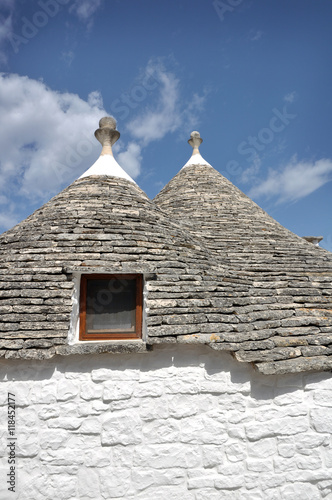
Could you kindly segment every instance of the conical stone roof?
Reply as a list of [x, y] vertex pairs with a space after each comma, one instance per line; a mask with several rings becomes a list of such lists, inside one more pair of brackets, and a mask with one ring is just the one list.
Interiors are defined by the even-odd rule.
[[[182, 170], [162, 191], [153, 202], [121, 168], [113, 157], [111, 146], [119, 136], [112, 119], [102, 119], [96, 135], [103, 145], [101, 159], [79, 179], [16, 227], [0, 236], [0, 357], [49, 358], [56, 354], [141, 351], [154, 344], [168, 342], [205, 343], [216, 349], [231, 351], [239, 361], [253, 362], [262, 373], [278, 373], [332, 369], [331, 286], [331, 254], [316, 248], [283, 228], [216, 171], [200, 155], [198, 149], [201, 140], [197, 132], [190, 139], [195, 154]], [[145, 282], [144, 307], [145, 335], [143, 341], [71, 342], [69, 336], [75, 305], [75, 280], [84, 273], [143, 273]]]
[[[320, 363], [332, 366], [332, 283], [332, 254], [307, 242], [282, 226], [204, 160], [197, 161], [198, 153], [194, 151], [194, 156], [154, 199], [155, 203], [212, 252], [221, 264], [234, 271], [242, 270], [253, 283], [248, 296], [241, 299], [247, 313], [246, 320], [246, 340], [255, 339], [258, 330], [268, 329], [269, 338], [256, 344], [256, 351], [242, 350], [240, 345], [235, 355], [239, 360], [255, 362], [261, 371], [268, 372], [295, 370], [304, 363], [308, 370], [310, 366], [320, 368]], [[222, 347], [215, 343], [215, 348]]]
[[225, 322], [229, 322], [228, 313], [229, 296], [241, 294], [241, 286], [248, 289], [248, 280], [224, 269], [207, 249], [190, 234], [185, 232], [155, 205], [133, 181], [114, 171], [114, 158], [110, 154], [109, 169], [96, 176], [91, 170], [14, 228], [0, 236], [0, 336], [0, 355], [8, 357], [47, 358], [57, 354], [144, 349], [145, 345], [126, 343], [125, 347], [113, 342], [67, 345], [73, 307], [74, 276], [84, 273], [144, 273], [146, 288], [145, 312], [147, 329], [145, 341], [147, 345], [162, 342], [186, 341], [187, 334], [201, 334], [200, 341], [208, 341], [222, 326], [216, 323], [215, 315], [222, 303]]
[[159, 208], [168, 213], [182, 224], [182, 226], [198, 237], [227, 267], [267, 274], [288, 273], [292, 274], [299, 272], [316, 269], [320, 272], [331, 271], [332, 254], [324, 249], [316, 247], [288, 230], [271, 217], [260, 207], [209, 164], [196, 162], [195, 154], [193, 165], [189, 160], [186, 165], [161, 191], [154, 199]]

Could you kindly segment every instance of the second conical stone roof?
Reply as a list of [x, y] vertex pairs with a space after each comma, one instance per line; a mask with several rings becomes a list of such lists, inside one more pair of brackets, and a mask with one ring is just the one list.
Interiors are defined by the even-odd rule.
[[329, 354], [332, 340], [332, 254], [324, 249], [318, 248], [283, 227], [202, 158], [198, 159], [199, 152], [194, 150], [194, 155], [179, 172], [153, 200], [157, 205], [212, 252], [216, 259], [229, 270], [244, 272], [252, 281], [248, 295], [244, 294], [238, 303], [245, 306], [246, 316], [236, 316], [246, 323], [246, 335], [241, 334], [241, 328], [237, 327], [239, 333], [231, 338], [235, 341], [256, 339], [260, 331], [261, 339], [266, 335], [266, 339], [256, 343], [256, 351], [237, 350], [235, 356], [242, 361], [254, 361], [263, 373], [302, 369], [303, 356], [309, 357], [304, 365], [321, 367], [320, 363], [328, 367], [332, 366], [332, 358], [323, 358]]

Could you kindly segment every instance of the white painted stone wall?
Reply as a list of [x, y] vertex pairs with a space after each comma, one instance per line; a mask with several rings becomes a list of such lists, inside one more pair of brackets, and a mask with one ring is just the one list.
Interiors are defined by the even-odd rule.
[[[39, 362], [1, 360], [0, 409], [1, 442], [0, 498], [4, 500], [17, 498], [21, 500], [131, 499], [150, 500], [216, 500], [220, 499], [261, 500], [332, 499], [332, 377], [330, 373], [267, 377], [258, 374], [248, 365], [237, 363], [229, 354], [216, 352], [204, 346], [183, 346], [160, 347], [147, 354], [57, 357], [53, 360]], [[7, 392], [15, 393], [17, 407], [17, 494], [7, 491], [6, 480], [8, 469]]]

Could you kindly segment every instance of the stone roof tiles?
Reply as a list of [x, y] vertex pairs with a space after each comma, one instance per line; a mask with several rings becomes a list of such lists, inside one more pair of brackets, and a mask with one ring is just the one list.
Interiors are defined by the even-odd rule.
[[[90, 175], [79, 179], [14, 228], [0, 236], [0, 357], [49, 358], [56, 354], [126, 351], [141, 351], [156, 343], [205, 343], [216, 349], [229, 350], [239, 361], [252, 362], [264, 374], [332, 368], [332, 362], [332, 255], [298, 237], [281, 226], [208, 164], [201, 165], [191, 160], [154, 200], [150, 200], [136, 184], [113, 171], [106, 175]], [[106, 273], [144, 273], [146, 285], [145, 306], [146, 335], [145, 342], [120, 344], [112, 341], [69, 345], [68, 335], [73, 307], [74, 277], [85, 272]], [[102, 124], [102, 136], [108, 126], [109, 148], [118, 134], [109, 122]], [[192, 135], [194, 148], [200, 138]]]
[[179, 336], [202, 331], [213, 334], [213, 327], [207, 328], [208, 315], [220, 310], [210, 304], [215, 299], [226, 306], [228, 300], [226, 296], [233, 293], [237, 295], [241, 281], [248, 282], [236, 273], [231, 273], [217, 263], [213, 264], [213, 255], [190, 234], [184, 232], [150, 201], [137, 185], [125, 179], [109, 176], [90, 176], [76, 181], [36, 212], [14, 228], [0, 236], [1, 255], [0, 260], [0, 354], [10, 357], [33, 357], [32, 347], [38, 349], [36, 357], [48, 357], [57, 353], [68, 353], [78, 351], [66, 347], [68, 330], [72, 308], [73, 274], [92, 271], [96, 273], [141, 273], [146, 276], [148, 295], [146, 304], [149, 311], [147, 318], [147, 343], [152, 344], [164, 340], [173, 341]]
[[[307, 242], [279, 224], [210, 165], [187, 165], [167, 184], [153, 201], [196, 238], [214, 254], [216, 259], [229, 270], [245, 272], [248, 279], [252, 280], [248, 295], [243, 297], [245, 315], [237, 314], [240, 321], [238, 333], [224, 336], [224, 340], [231, 338], [232, 348], [236, 358], [241, 361], [254, 362], [258, 369], [264, 373], [317, 369], [332, 367], [332, 280], [332, 254]], [[212, 347], [216, 349], [223, 348], [223, 344], [216, 341]], [[321, 358], [326, 355], [324, 363]]]

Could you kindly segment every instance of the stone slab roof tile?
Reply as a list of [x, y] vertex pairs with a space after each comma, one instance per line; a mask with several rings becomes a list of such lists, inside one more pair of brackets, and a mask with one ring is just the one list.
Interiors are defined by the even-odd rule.
[[[324, 336], [324, 328], [332, 328], [332, 254], [324, 249], [318, 248], [283, 227], [217, 171], [207, 163], [188, 164], [170, 181], [154, 199], [155, 203], [210, 250], [221, 264], [231, 270], [244, 272], [252, 282], [247, 293], [237, 299], [242, 306], [242, 313], [234, 311], [239, 323], [232, 322], [232, 331], [227, 333], [216, 327], [217, 338], [210, 346], [216, 349], [231, 350], [239, 361], [252, 362], [263, 373], [282, 373], [287, 370], [296, 371], [326, 369], [330, 367], [332, 340], [329, 336]], [[257, 338], [253, 335], [258, 332], [269, 332], [263, 352]], [[200, 334], [181, 338], [187, 342], [198, 341]], [[302, 347], [310, 344], [320, 344], [316, 347]], [[326, 364], [319, 361], [324, 353]]]
[[[103, 144], [103, 170], [95, 175], [90, 171], [13, 229], [0, 236], [0, 358], [47, 359], [55, 355], [83, 354], [107, 352], [143, 352], [158, 343], [205, 343], [215, 349], [231, 351], [240, 362], [252, 362], [260, 372], [267, 374], [330, 369], [332, 364], [332, 255], [286, 230], [201, 158], [198, 147], [202, 141], [198, 133], [193, 133], [190, 142], [194, 149], [193, 157], [152, 202], [131, 179], [107, 167], [112, 156], [111, 146], [119, 136], [112, 119], [106, 119], [96, 133]], [[145, 275], [147, 336], [144, 343], [127, 342], [123, 343], [104, 342], [68, 345], [67, 337], [71, 319], [74, 276], [87, 272], [98, 273], [139, 273]]]
[[[148, 293], [147, 302], [149, 325], [147, 343], [156, 336], [176, 336], [187, 332], [188, 324], [199, 330], [200, 324], [209, 322], [210, 302], [222, 293], [221, 301], [226, 303], [232, 295], [236, 296], [241, 285], [247, 291], [249, 280], [214, 263], [213, 255], [189, 233], [185, 232], [147, 198], [137, 185], [123, 178], [108, 176], [89, 176], [78, 180], [17, 226], [0, 236], [0, 337], [4, 343], [0, 345], [0, 352], [7, 357], [29, 357], [44, 358], [56, 354], [65, 354], [92, 351], [66, 345], [72, 307], [73, 273], [100, 272], [120, 273], [125, 272], [143, 273], [146, 277]], [[185, 314], [182, 300], [190, 300]], [[107, 348], [98, 348], [111, 352], [115, 349], [111, 345]]]

